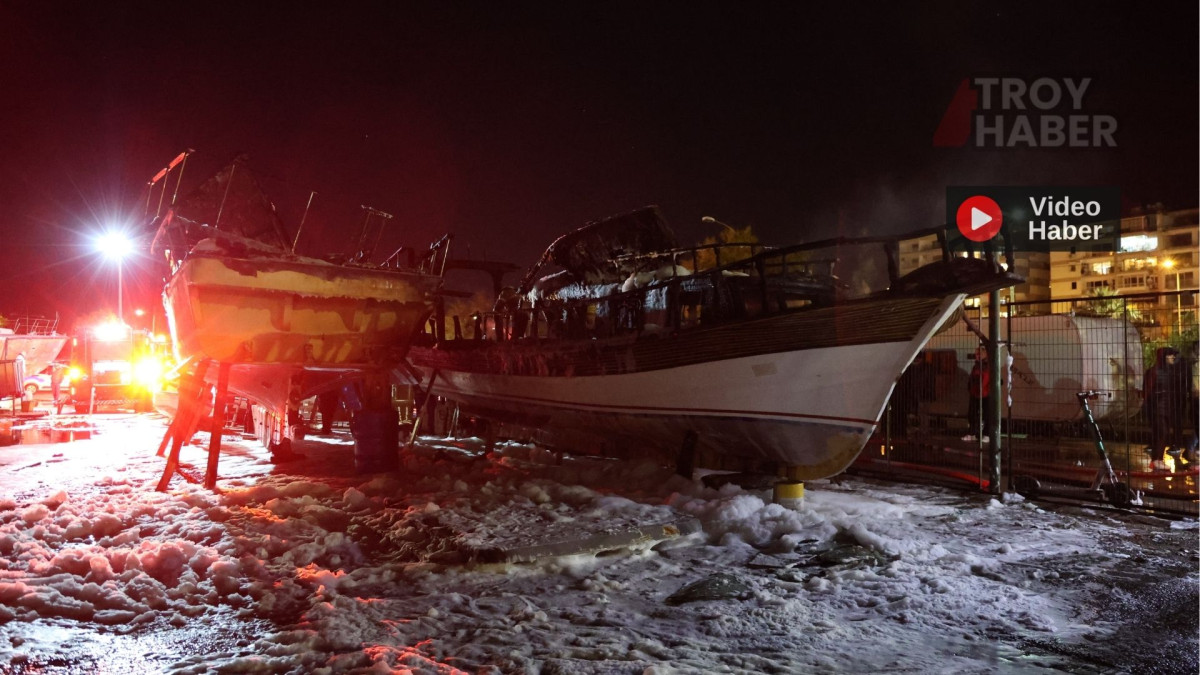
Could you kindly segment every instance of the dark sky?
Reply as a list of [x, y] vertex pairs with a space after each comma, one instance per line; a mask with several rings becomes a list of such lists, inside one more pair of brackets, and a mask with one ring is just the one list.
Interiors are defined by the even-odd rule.
[[[685, 242], [713, 232], [701, 215], [752, 227], [766, 243], [783, 244], [840, 233], [894, 232], [941, 223], [946, 184], [1105, 184], [1121, 186], [1126, 208], [1155, 201], [1179, 208], [1197, 204], [1198, 12], [1195, 1], [1148, 3], [807, 3], [573, 2], [569, 3], [243, 2], [192, 7], [169, 2], [0, 3], [0, 311], [75, 315], [113, 302], [116, 275], [89, 249], [89, 234], [108, 222], [139, 223], [145, 181], [182, 149], [195, 148], [187, 177], [198, 178], [244, 151], [292, 228], [311, 190], [319, 192], [299, 247], [306, 252], [346, 249], [364, 203], [396, 215], [380, 249], [423, 244], [452, 231], [458, 251], [528, 265], [555, 236], [594, 219], [657, 203]], [[961, 80], [977, 76], [1093, 78], [1084, 112], [1117, 117], [1117, 149], [992, 150], [932, 147], [932, 135]], [[131, 304], [154, 304], [163, 272], [146, 260], [127, 268]]]

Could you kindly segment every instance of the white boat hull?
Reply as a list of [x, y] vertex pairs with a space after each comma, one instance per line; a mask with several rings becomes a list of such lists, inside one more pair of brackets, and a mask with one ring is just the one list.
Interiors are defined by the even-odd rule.
[[20, 334], [5, 334], [0, 336], [0, 360], [13, 360], [19, 355], [23, 355], [25, 362], [25, 373], [26, 377], [39, 373], [54, 361], [70, 338], [62, 335]]
[[425, 384], [433, 377], [433, 393], [497, 417], [523, 421], [573, 445], [589, 437], [596, 442], [625, 445], [605, 448], [605, 453], [632, 457], [649, 451], [649, 447], [678, 449], [688, 431], [695, 432], [700, 448], [776, 462], [791, 467], [794, 476], [809, 479], [837, 474], [853, 461], [871, 436], [897, 379], [928, 339], [961, 304], [962, 295], [946, 297], [908, 340], [823, 347], [701, 362], [682, 366], [629, 373], [585, 376], [515, 375], [447, 370], [417, 363]]

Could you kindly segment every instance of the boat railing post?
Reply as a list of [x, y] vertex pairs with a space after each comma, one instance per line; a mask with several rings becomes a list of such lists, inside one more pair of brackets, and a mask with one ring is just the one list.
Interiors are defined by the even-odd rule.
[[441, 263], [438, 275], [440, 277], [444, 277], [445, 270], [449, 255], [450, 246], [452, 239], [452, 235], [446, 235], [443, 239], [445, 243], [444, 248], [441, 252]]
[[435, 336], [438, 343], [444, 342], [446, 338], [446, 320], [444, 299], [439, 297], [435, 305], [435, 327], [436, 331]]
[[294, 237], [290, 250], [293, 254], [295, 252], [299, 238], [304, 226], [306, 219], [311, 207], [312, 203], [317, 191], [311, 191], [310, 195], [301, 219]]
[[886, 258], [889, 282], [889, 286], [893, 286], [899, 278], [899, 270], [898, 259], [899, 243], [894, 239], [884, 243], [884, 250]]
[[680, 298], [680, 291], [681, 283], [677, 278], [671, 281], [666, 290], [666, 324], [665, 328], [669, 331], [677, 330], [680, 324], [681, 315]]
[[769, 299], [769, 295], [765, 263], [764, 259], [760, 258], [755, 258], [755, 266], [759, 276], [760, 295], [761, 303], [761, 311], [764, 315], [770, 311], [768, 305]]

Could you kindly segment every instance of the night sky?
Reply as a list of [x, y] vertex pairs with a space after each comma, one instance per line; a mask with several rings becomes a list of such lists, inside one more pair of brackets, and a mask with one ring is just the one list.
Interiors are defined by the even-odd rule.
[[[89, 237], [107, 224], [141, 225], [145, 182], [181, 150], [195, 148], [185, 178], [200, 179], [244, 151], [289, 225], [295, 227], [311, 190], [318, 192], [298, 248], [303, 254], [345, 250], [366, 204], [395, 215], [379, 251], [427, 243], [451, 231], [459, 254], [530, 264], [555, 236], [595, 219], [657, 203], [684, 242], [715, 232], [700, 216], [753, 228], [764, 242], [781, 244], [830, 235], [895, 232], [942, 223], [946, 184], [1099, 184], [1120, 186], [1126, 208], [1158, 201], [1180, 209], [1198, 204], [1198, 10], [1195, 1], [1171, 3], [801, 3], [295, 3], [206, 3], [199, 8], [160, 2], [1, 2], [0, 12], [0, 312], [74, 315], [114, 304], [116, 274], [91, 250]], [[1092, 78], [1084, 112], [1116, 116], [1118, 148], [1009, 150], [933, 147], [932, 137], [961, 80], [975, 76]], [[163, 271], [146, 259], [127, 266], [128, 306], [156, 305]]]

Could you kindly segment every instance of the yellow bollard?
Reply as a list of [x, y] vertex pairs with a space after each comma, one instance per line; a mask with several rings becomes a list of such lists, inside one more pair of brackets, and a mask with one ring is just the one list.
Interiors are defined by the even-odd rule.
[[775, 484], [773, 491], [773, 502], [790, 509], [798, 509], [803, 506], [804, 490], [804, 484], [801, 482], [780, 482]]

